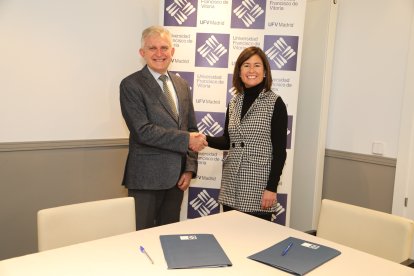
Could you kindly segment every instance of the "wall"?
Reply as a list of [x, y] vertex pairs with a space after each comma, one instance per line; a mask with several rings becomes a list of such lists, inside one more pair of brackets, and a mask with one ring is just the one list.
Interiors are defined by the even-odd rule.
[[324, 183], [322, 193], [322, 198], [326, 198], [372, 209], [388, 213], [392, 213], [392, 198], [396, 166], [396, 159], [378, 156], [353, 153], [331, 150], [327, 150], [325, 155], [324, 172]]
[[138, 53], [142, 28], [157, 23], [159, 2], [155, 1], [150, 5], [145, 0], [124, 0], [120, 2], [107, 0], [85, 0], [61, 1], [41, 0], [35, 1], [13, 0], [1, 0], [0, 5], [0, 92], [1, 96], [0, 107], [0, 130], [0, 142], [15, 142], [127, 138], [129, 132], [123, 123], [119, 105], [119, 84], [121, 79], [141, 67], [141, 59]]
[[366, 154], [372, 154], [372, 144], [377, 141], [384, 144], [383, 157], [397, 158], [400, 120], [404, 87], [407, 54], [409, 45], [411, 21], [413, 17], [413, 0], [367, 0], [363, 1], [355, 0], [339, 0], [339, 7], [332, 78], [332, 86], [329, 109], [326, 148], [348, 152]]
[[87, 141], [57, 142], [46, 143], [42, 142], [0, 144], [0, 151], [0, 260], [16, 256], [37, 252], [37, 231], [36, 216], [38, 210], [63, 205], [102, 199], [126, 196], [126, 191], [121, 184], [127, 152], [127, 140], [88, 140]]

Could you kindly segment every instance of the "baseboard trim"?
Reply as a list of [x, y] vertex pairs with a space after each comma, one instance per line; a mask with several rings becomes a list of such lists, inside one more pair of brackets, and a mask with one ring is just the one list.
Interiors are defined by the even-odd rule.
[[393, 167], [396, 167], [396, 158], [392, 158], [380, 156], [362, 154], [342, 151], [329, 149], [325, 149], [325, 157], [329, 157], [349, 160], [361, 162], [381, 165]]
[[84, 148], [90, 148], [113, 147], [128, 147], [128, 138], [119, 138], [117, 139], [101, 139], [79, 140], [50, 141], [21, 142], [14, 142], [0, 143], [0, 152], [24, 151], [45, 150], [63, 149]]

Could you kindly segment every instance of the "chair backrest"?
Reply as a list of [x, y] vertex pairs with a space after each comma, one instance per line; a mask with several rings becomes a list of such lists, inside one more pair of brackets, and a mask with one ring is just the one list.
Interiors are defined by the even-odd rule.
[[130, 197], [117, 198], [88, 202], [63, 206], [40, 210], [37, 215], [38, 241], [38, 249], [41, 251], [106, 237], [134, 231], [136, 230], [135, 221], [135, 207], [134, 198]]
[[317, 230], [317, 236], [372, 254], [399, 263], [404, 261], [410, 258], [414, 232], [414, 221], [394, 215], [352, 205], [338, 202], [323, 198]]

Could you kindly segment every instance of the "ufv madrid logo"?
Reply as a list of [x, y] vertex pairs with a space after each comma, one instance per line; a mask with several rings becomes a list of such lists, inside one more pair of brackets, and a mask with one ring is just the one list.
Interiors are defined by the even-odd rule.
[[226, 99], [226, 106], [228, 105], [230, 101], [234, 96], [236, 94], [236, 90], [235, 87], [232, 86], [232, 87], [227, 90]]
[[175, 74], [175, 75], [180, 77], [187, 81], [188, 85], [190, 89], [191, 95], [193, 98], [194, 84], [194, 72], [176, 71], [169, 71], [170, 73]]
[[291, 149], [292, 139], [292, 131], [293, 121], [293, 117], [292, 115], [288, 115], [288, 121], [287, 138], [287, 143], [286, 147], [287, 149]]
[[[190, 16], [191, 15], [197, 10], [196, 8], [191, 1], [183, 0], [175, 0], [173, 1], [166, 1], [166, 5], [165, 12], [169, 15], [169, 19], [165, 14], [165, 18], [170, 20], [164, 20], [166, 21], [171, 21], [171, 17], [176, 24], [181, 25], [186, 23]], [[173, 25], [167, 23], [173, 23], [171, 22], [165, 22], [169, 25]], [[170, 4], [167, 2], [171, 2]]]
[[197, 33], [197, 46], [196, 66], [205, 66], [212, 67], [227, 68], [228, 62], [228, 52], [229, 34], [215, 34]]
[[273, 36], [265, 36], [265, 53], [269, 60], [272, 69], [277, 70], [283, 70], [296, 71], [297, 56], [298, 42], [298, 37], [292, 36], [279, 36], [281, 37]]
[[213, 197], [208, 193], [206, 189], [204, 189], [196, 195], [196, 197], [189, 202], [189, 206], [191, 206], [193, 210], [199, 214], [201, 216], [207, 216], [211, 214], [215, 211], [217, 211], [213, 213], [218, 213], [219, 204], [214, 197]]
[[276, 219], [276, 218], [286, 211], [284, 207], [278, 202], [276, 206], [278, 206], [275, 208], [277, 208], [275, 213], [273, 214], [272, 215], [272, 219], [270, 220], [275, 221]]
[[265, 12], [263, 6], [262, 8], [263, 3], [256, 3], [255, 1], [251, 0], [243, 0], [240, 5], [233, 9], [233, 13], [235, 17], [236, 17], [243, 22], [244, 26], [248, 28], [253, 25], [260, 16]]
[[227, 86], [226, 101], [226, 105], [227, 107], [230, 101], [234, 96], [236, 94], [236, 90], [234, 86], [233, 85], [232, 81], [233, 77], [233, 74], [228, 74], [227, 79]]
[[223, 127], [221, 126], [219, 122], [216, 121], [210, 113], [208, 113], [204, 116], [203, 116], [197, 125], [199, 132], [209, 136], [213, 136], [213, 137], [217, 135], [223, 131]]
[[272, 215], [271, 221], [278, 224], [282, 225], [286, 225], [286, 214], [287, 198], [287, 194], [282, 193], [278, 193], [277, 196], [277, 200], [276, 211]]

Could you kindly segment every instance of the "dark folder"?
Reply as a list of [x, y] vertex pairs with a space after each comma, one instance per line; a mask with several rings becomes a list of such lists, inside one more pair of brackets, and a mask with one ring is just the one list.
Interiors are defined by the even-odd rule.
[[160, 239], [165, 258], [169, 269], [185, 268], [214, 267], [231, 266], [232, 264], [222, 248], [216, 239], [212, 234], [184, 234], [178, 235], [161, 235]]
[[295, 275], [303, 275], [335, 257], [341, 254], [341, 252], [332, 248], [292, 237], [286, 239], [266, 249], [248, 257], [249, 258], [277, 268]]

